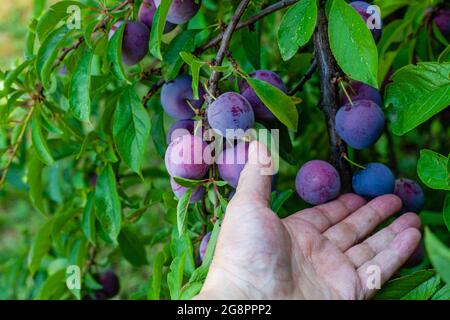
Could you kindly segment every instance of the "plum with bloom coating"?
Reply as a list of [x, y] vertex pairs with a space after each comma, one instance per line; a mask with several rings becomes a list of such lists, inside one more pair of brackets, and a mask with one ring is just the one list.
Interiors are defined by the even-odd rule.
[[[261, 120], [272, 120], [276, 118], [271, 111], [267, 107], [256, 94], [249, 84], [245, 80], [241, 82], [239, 87], [241, 95], [245, 97], [249, 101], [252, 106], [256, 119]], [[256, 79], [264, 81], [279, 89], [285, 93], [287, 93], [286, 87], [281, 78], [275, 73], [271, 71], [267, 70], [258, 70], [249, 74], [250, 77]]]
[[[365, 100], [371, 100], [379, 106], [383, 105], [382, 104], [382, 98], [378, 90], [366, 84], [354, 80], [346, 90], [352, 101]], [[340, 95], [340, 100], [342, 105], [348, 104], [350, 102], [342, 89]]]
[[392, 172], [388, 167], [383, 164], [379, 163], [370, 163], [365, 166], [365, 169], [360, 170], [355, 173], [352, 179], [352, 183], [353, 189], [358, 195], [365, 197], [372, 198], [387, 194], [390, 194], [394, 192], [395, 182], [395, 178]]
[[[167, 21], [174, 24], [183, 24], [190, 20], [199, 10], [201, 6], [201, 0], [173, 0], [167, 16]], [[157, 8], [161, 4], [161, 0], [154, 0], [156, 6]]]
[[199, 86], [199, 100], [193, 100], [192, 79], [190, 76], [183, 75], [178, 77], [174, 80], [164, 84], [161, 90], [160, 102], [165, 112], [175, 119], [180, 120], [189, 119], [195, 116], [194, 109], [200, 109], [204, 101], [203, 97], [204, 93], [202, 86]]
[[[154, 0], [144, 0], [141, 5], [138, 14], [138, 20], [143, 23], [151, 30], [155, 13], [157, 8], [154, 2]], [[164, 32], [167, 33], [171, 31], [176, 28], [177, 25], [171, 23], [167, 21], [165, 25]]]
[[415, 181], [410, 179], [397, 179], [395, 182], [395, 188], [394, 192], [402, 201], [403, 205], [402, 212], [412, 212], [419, 213], [423, 209], [424, 203], [424, 194], [422, 189], [419, 184]]
[[360, 100], [354, 102], [353, 105], [347, 104], [340, 108], [337, 113], [335, 121], [336, 125], [336, 130], [339, 136], [350, 146], [355, 149], [363, 149], [371, 146], [377, 141], [383, 132], [385, 123], [385, 117], [383, 112], [379, 106], [372, 101], [368, 100]]
[[192, 135], [194, 134], [195, 126], [195, 121], [190, 119], [185, 119], [187, 120], [180, 120], [174, 123], [169, 130], [168, 134], [167, 135], [167, 142], [168, 144], [177, 138], [181, 136], [189, 134]]
[[209, 125], [219, 134], [225, 137], [234, 138], [240, 138], [245, 131], [253, 127], [255, 121], [253, 109], [248, 101], [240, 94], [233, 92], [229, 92], [221, 95], [209, 106], [207, 116]]
[[223, 180], [225, 180], [231, 186], [235, 188], [237, 187], [239, 181], [240, 175], [246, 164], [248, 160], [248, 152], [249, 144], [245, 142], [240, 142], [234, 146], [227, 148], [220, 153], [217, 158], [217, 161], [219, 173]]
[[313, 160], [304, 164], [300, 169], [297, 174], [295, 182], [297, 192], [302, 199], [309, 204], [316, 205], [322, 204], [336, 198], [339, 194], [341, 186], [340, 176], [337, 171], [332, 165], [325, 161], [319, 160]]
[[209, 166], [209, 160], [205, 158], [205, 150], [208, 144], [199, 137], [190, 135], [184, 135], [173, 140], [170, 144], [165, 155], [165, 162], [166, 168], [170, 176], [188, 179], [200, 179], [204, 177], [208, 170]]

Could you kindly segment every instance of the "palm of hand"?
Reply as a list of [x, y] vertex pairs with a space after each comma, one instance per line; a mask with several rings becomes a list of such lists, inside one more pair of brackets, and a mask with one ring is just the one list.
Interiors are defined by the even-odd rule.
[[[280, 219], [269, 207], [270, 177], [260, 176], [256, 166], [248, 165], [241, 175], [241, 180], [236, 194], [230, 203], [223, 223], [214, 258], [208, 277], [202, 292], [209, 293], [209, 298], [276, 299], [362, 299], [369, 298], [377, 291], [367, 284], [370, 271], [369, 266], [376, 266], [380, 272], [380, 282], [384, 283], [400, 268], [412, 253], [420, 240], [420, 221], [416, 214], [410, 213], [403, 215], [390, 225], [368, 238], [367, 237], [377, 225], [400, 209], [401, 203], [397, 197], [390, 195], [380, 197], [367, 204], [359, 196], [347, 194], [332, 202], [296, 213], [285, 219]], [[216, 293], [218, 287], [223, 289], [221, 293]], [[203, 294], [203, 298], [207, 298], [207, 294]]]

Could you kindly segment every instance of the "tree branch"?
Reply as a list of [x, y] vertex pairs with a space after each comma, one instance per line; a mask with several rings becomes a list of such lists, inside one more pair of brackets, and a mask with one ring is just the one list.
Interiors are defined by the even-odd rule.
[[338, 108], [338, 79], [340, 76], [340, 71], [330, 49], [328, 34], [328, 24], [325, 11], [325, 1], [321, 0], [318, 13], [317, 27], [314, 36], [315, 55], [319, 70], [321, 93], [321, 99], [320, 106], [325, 116], [328, 130], [331, 153], [331, 162], [340, 173], [343, 192], [351, 191], [351, 170], [350, 165], [343, 157], [347, 151], [347, 146], [337, 134], [335, 126], [335, 119]]
[[[222, 40], [219, 49], [213, 62], [213, 65], [217, 66], [221, 65], [225, 57], [233, 34], [237, 26], [239, 21], [248, 5], [251, 0], [242, 0], [238, 6], [230, 23], [227, 27], [223, 34]], [[208, 90], [211, 94], [216, 95], [217, 91], [220, 72], [213, 70], [210, 77], [208, 85], [209, 86]], [[212, 97], [208, 96], [207, 100], [209, 105], [211, 101]]]
[[291, 96], [302, 90], [304, 85], [306, 84], [306, 82], [310, 80], [312, 76], [315, 72], [317, 68], [317, 61], [318, 60], [314, 59], [311, 65], [305, 74], [299, 82], [289, 93]]
[[[253, 16], [248, 19], [237, 24], [236, 30], [238, 30], [253, 24], [259, 20], [272, 13], [292, 5], [299, 0], [284, 0], [276, 3], [267, 7], [262, 10], [257, 14]], [[202, 52], [218, 44], [222, 40], [224, 36], [226, 31], [221, 33], [204, 45], [198, 49], [198, 52]]]

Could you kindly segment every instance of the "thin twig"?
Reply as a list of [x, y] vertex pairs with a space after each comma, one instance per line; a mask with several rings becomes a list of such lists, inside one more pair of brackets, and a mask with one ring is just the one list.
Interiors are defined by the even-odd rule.
[[34, 109], [35, 108], [30, 108], [23, 122], [23, 126], [19, 134], [16, 142], [13, 147], [11, 156], [9, 157], [7, 162], [5, 166], [2, 171], [2, 175], [0, 178], [0, 188], [4, 183], [6, 179], [7, 174], [12, 163], [17, 153], [19, 147], [26, 131], [26, 129], [33, 113]]
[[161, 78], [158, 82], [154, 84], [143, 98], [142, 101], [143, 105], [145, 106], [155, 93], [163, 86], [165, 82], [163, 78]]
[[315, 57], [318, 65], [320, 79], [321, 93], [321, 97], [320, 106], [325, 116], [327, 124], [331, 154], [331, 159], [332, 163], [340, 173], [343, 192], [350, 191], [351, 185], [351, 170], [349, 162], [345, 160], [343, 156], [347, 154], [347, 147], [337, 133], [335, 126], [335, 119], [338, 108], [338, 80], [340, 76], [340, 71], [330, 49], [328, 34], [328, 23], [325, 11], [325, 0], [321, 0], [319, 8], [317, 26], [314, 36]]
[[[257, 14], [253, 16], [248, 19], [237, 24], [236, 30], [238, 30], [251, 25], [268, 15], [272, 13], [292, 5], [299, 0], [284, 0], [278, 2], [263, 9]], [[198, 52], [202, 52], [210, 48], [215, 46], [220, 43], [224, 36], [226, 32], [222, 32], [214, 38], [204, 45], [198, 49]]]
[[302, 90], [304, 85], [306, 84], [306, 82], [310, 80], [315, 72], [317, 68], [317, 60], [314, 59], [311, 65], [305, 74], [302, 78], [297, 85], [294, 86], [294, 87], [289, 93], [291, 96]]
[[[221, 43], [219, 49], [213, 62], [213, 65], [220, 66], [225, 58], [232, 36], [238, 24], [240, 19], [245, 11], [250, 1], [251, 0], [242, 0], [238, 6], [230, 23], [224, 31]], [[212, 95], [216, 96], [220, 74], [217, 70], [213, 70], [210, 77], [208, 84], [208, 90]], [[213, 100], [209, 95], [207, 99], [208, 104]]]

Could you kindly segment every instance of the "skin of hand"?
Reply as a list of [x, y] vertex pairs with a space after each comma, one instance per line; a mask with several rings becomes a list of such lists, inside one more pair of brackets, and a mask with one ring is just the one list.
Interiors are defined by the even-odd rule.
[[249, 160], [241, 175], [236, 193], [229, 204], [223, 221], [214, 256], [205, 284], [196, 299], [369, 299], [378, 291], [367, 284], [371, 276], [370, 267], [379, 268], [380, 282], [382, 286], [406, 262], [420, 242], [421, 237], [419, 216], [413, 213], [404, 214], [382, 230], [372, 233], [379, 224], [399, 210], [402, 205], [401, 200], [393, 195], [384, 195], [367, 203], [364, 199], [354, 194], [346, 194], [331, 202], [298, 212], [284, 219], [280, 219], [270, 208], [271, 176], [260, 174], [264, 164], [271, 163], [267, 148], [259, 142], [251, 142], [249, 149]]

